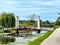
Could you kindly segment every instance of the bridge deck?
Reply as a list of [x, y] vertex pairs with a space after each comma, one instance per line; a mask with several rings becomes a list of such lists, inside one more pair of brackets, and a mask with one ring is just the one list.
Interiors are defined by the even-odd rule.
[[[46, 31], [53, 30], [53, 28], [47, 27], [42, 27], [39, 29], [38, 29], [35, 27], [21, 27], [17, 28], [8, 28], [10, 31], [10, 29], [19, 30], [27, 30], [38, 31], [36, 30]], [[7, 30], [7, 28], [4, 29]]]

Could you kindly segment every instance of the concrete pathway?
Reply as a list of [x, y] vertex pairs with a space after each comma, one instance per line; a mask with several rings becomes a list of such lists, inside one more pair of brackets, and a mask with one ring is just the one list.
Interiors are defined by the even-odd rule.
[[48, 38], [43, 41], [40, 45], [60, 45], [60, 28], [59, 28], [55, 30]]

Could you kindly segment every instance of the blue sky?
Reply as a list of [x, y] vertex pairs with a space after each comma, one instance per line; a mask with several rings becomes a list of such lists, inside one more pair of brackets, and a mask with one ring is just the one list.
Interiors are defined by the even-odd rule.
[[33, 14], [39, 15], [43, 21], [44, 20], [55, 21], [56, 20], [58, 16], [58, 12], [60, 12], [60, 0], [0, 0], [0, 13], [1, 13], [6, 11], [7, 12], [12, 12], [16, 15], [19, 16], [20, 21], [22, 18], [22, 20], [27, 19], [27, 17]]

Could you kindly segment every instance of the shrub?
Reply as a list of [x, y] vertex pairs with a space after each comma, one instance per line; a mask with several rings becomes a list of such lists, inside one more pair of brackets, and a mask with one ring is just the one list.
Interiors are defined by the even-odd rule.
[[59, 27], [59, 25], [55, 25], [54, 28], [54, 30]]
[[15, 40], [15, 38], [11, 37], [2, 37], [1, 36], [0, 41], [2, 44], [7, 44], [9, 42], [14, 42]]
[[9, 42], [7, 40], [7, 38], [2, 37], [1, 39], [1, 43], [7, 44], [5, 43]]
[[12, 37], [11, 39], [11, 37], [9, 38], [8, 39], [9, 42], [14, 42], [15, 40], [16, 39]]

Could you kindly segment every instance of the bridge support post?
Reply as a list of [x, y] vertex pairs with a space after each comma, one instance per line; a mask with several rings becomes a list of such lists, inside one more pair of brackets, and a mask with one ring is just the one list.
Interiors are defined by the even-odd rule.
[[40, 31], [42, 30], [38, 29], [38, 33], [42, 32]]
[[19, 36], [19, 29], [18, 31], [19, 25], [19, 17], [17, 16], [15, 16], [15, 20], [16, 18], [15, 22], [15, 26], [17, 37]]
[[19, 35], [19, 31], [20, 30], [16, 29], [17, 38]]
[[40, 29], [40, 16], [38, 16], [37, 19], [37, 29]]
[[37, 16], [37, 26], [38, 32], [39, 34], [41, 30], [40, 29], [40, 16]]
[[17, 16], [15, 16], [16, 21], [15, 22], [15, 28], [19, 28], [19, 17]]

